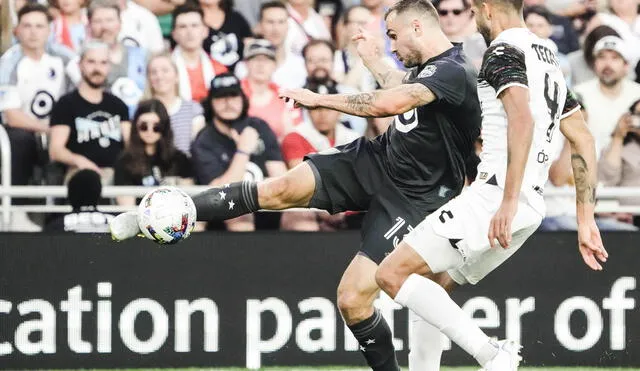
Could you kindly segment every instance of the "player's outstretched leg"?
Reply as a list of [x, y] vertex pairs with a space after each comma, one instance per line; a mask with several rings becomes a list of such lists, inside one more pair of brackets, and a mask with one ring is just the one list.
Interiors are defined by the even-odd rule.
[[436, 268], [432, 270], [429, 264], [423, 259], [424, 251], [418, 254], [405, 239], [381, 264], [376, 274], [376, 281], [383, 290], [398, 303], [409, 308], [415, 313], [436, 327], [464, 350], [471, 355], [487, 370], [502, 370], [507, 371], [516, 370], [519, 362], [519, 346], [508, 342], [500, 343], [492, 341], [450, 297], [446, 291], [435, 282], [425, 277], [431, 275], [433, 270], [438, 272], [461, 265], [462, 261], [461, 255], [450, 246], [450, 242], [434, 234], [429, 234], [429, 242], [439, 246], [431, 251], [431, 257], [437, 256], [433, 261]]
[[359, 343], [361, 352], [369, 365], [374, 371], [400, 371], [395, 355], [391, 331], [386, 321], [378, 310], [373, 307], [373, 302], [378, 295], [379, 289], [375, 281], [376, 264], [366, 256], [357, 254], [345, 271], [338, 287], [337, 305], [347, 325]]
[[[303, 162], [283, 175], [279, 177], [259, 182], [244, 181], [227, 184], [217, 187], [213, 187], [192, 197], [196, 208], [198, 221], [218, 221], [230, 219], [262, 209], [273, 210], [279, 210], [297, 207], [307, 207], [315, 191], [315, 176], [309, 164]], [[112, 236], [115, 240], [123, 240], [134, 237], [140, 232], [137, 226], [136, 211], [121, 214], [114, 218], [110, 224]]]

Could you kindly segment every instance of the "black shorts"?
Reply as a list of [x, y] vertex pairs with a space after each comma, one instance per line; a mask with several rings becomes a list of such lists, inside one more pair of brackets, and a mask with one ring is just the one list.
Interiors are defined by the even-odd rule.
[[378, 142], [360, 138], [351, 143], [322, 153], [309, 155], [305, 158], [314, 172], [316, 183], [316, 189], [308, 207], [323, 209], [333, 214], [345, 211], [367, 211], [362, 227], [360, 252], [378, 264], [389, 254], [408, 232], [427, 216], [430, 210], [423, 210], [405, 196], [395, 185], [385, 169], [382, 159], [383, 154]]

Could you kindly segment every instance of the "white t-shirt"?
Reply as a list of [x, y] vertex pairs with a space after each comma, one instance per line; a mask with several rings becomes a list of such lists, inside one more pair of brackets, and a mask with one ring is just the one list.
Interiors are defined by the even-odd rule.
[[0, 58], [0, 112], [10, 109], [19, 109], [31, 116], [47, 123], [52, 109], [55, 102], [73, 86], [69, 76], [69, 71], [73, 68], [67, 55], [45, 53], [38, 61], [24, 55], [20, 45], [14, 45]]
[[585, 106], [588, 116], [588, 124], [592, 133], [595, 137], [598, 153], [608, 145], [611, 139], [611, 135], [615, 128], [620, 117], [629, 110], [630, 105], [640, 98], [640, 85], [625, 78], [622, 82], [622, 89], [618, 97], [612, 99], [604, 95], [600, 89], [600, 81], [596, 78], [575, 86], [574, 90], [576, 94], [580, 95]]
[[483, 150], [480, 156], [481, 162], [478, 167], [478, 179], [488, 182], [494, 181], [499, 187], [504, 188], [507, 166], [507, 117], [502, 102], [498, 97], [501, 92], [512, 86], [520, 86], [529, 89], [530, 107], [534, 122], [533, 137], [523, 179], [522, 194], [530, 206], [544, 217], [545, 205], [542, 195], [548, 176], [548, 171], [557, 147], [551, 144], [555, 136], [559, 134], [559, 124], [561, 119], [578, 110], [579, 106], [568, 90], [556, 55], [553, 51], [553, 46], [546, 40], [539, 38], [525, 28], [513, 28], [504, 31], [492, 42], [485, 55], [478, 79], [478, 94], [481, 104], [483, 117], [482, 126]]
[[165, 48], [162, 32], [157, 17], [150, 11], [132, 1], [128, 1], [126, 9], [121, 13], [122, 28], [118, 38], [126, 45], [140, 47], [148, 51], [153, 54], [162, 52]]

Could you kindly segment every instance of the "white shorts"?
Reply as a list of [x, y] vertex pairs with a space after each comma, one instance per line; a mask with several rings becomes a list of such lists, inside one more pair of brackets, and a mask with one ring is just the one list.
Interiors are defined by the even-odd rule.
[[512, 223], [512, 240], [508, 249], [501, 248], [496, 240], [497, 247], [492, 249], [488, 239], [488, 231], [491, 220], [501, 204], [503, 192], [499, 187], [487, 184], [477, 184], [467, 188], [458, 196], [428, 216], [403, 239], [426, 261], [434, 274], [447, 271], [457, 284], [475, 284], [514, 254], [535, 231], [541, 222], [542, 216], [525, 202], [520, 201], [517, 212]]

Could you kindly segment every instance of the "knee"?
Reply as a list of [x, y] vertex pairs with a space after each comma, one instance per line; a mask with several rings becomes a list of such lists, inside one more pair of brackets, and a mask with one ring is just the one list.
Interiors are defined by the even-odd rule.
[[337, 305], [347, 324], [357, 323], [370, 317], [372, 309], [372, 304], [360, 293], [354, 290], [339, 288], [337, 298]]
[[380, 288], [392, 298], [395, 298], [403, 283], [406, 279], [408, 275], [404, 274], [393, 266], [393, 265], [383, 261], [378, 268], [375, 275], [376, 282]]

